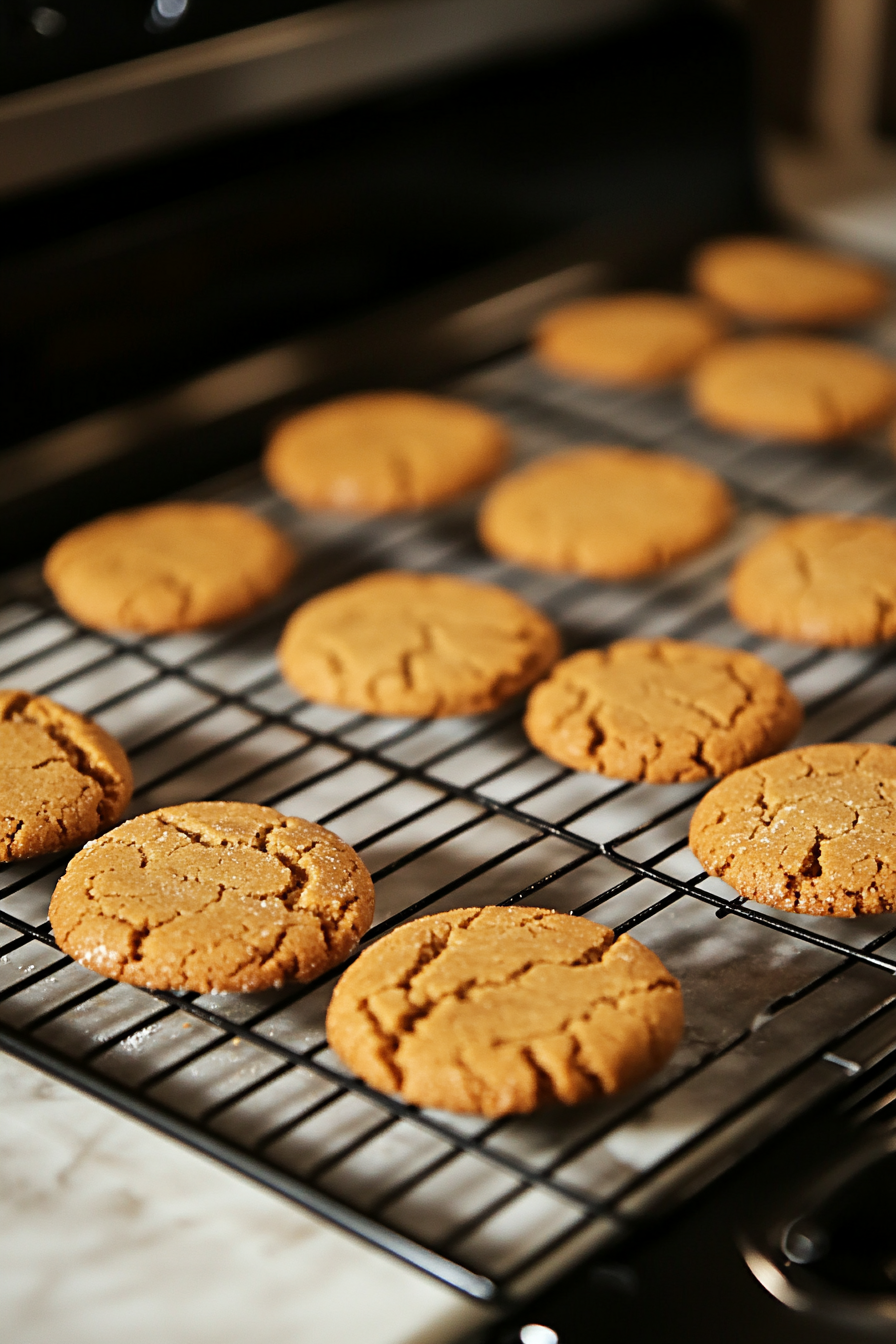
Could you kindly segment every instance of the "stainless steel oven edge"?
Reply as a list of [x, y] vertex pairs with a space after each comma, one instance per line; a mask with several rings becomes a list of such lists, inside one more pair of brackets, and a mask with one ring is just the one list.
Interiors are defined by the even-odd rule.
[[343, 0], [311, 11], [165, 51], [0, 98], [0, 194], [7, 194], [193, 141], [265, 119], [333, 107], [416, 78], [556, 42], [656, 7], [658, 0]]

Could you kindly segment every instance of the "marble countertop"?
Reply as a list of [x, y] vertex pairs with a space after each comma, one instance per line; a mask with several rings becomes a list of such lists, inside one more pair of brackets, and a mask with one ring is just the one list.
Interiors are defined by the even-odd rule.
[[482, 1309], [417, 1272], [321, 1222], [264, 1189], [18, 1061], [0, 1054], [0, 1309], [4, 1339], [17, 1344], [160, 1344], [372, 1344], [448, 1344], [487, 1319]]

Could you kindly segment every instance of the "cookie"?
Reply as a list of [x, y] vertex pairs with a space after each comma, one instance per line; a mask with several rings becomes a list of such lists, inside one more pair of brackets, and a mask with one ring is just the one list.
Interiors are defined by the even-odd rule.
[[133, 819], [85, 847], [68, 866], [53, 895], [48, 915], [60, 949], [100, 975], [152, 989], [209, 992], [252, 992], [281, 986], [285, 981], [310, 981], [348, 957], [372, 922], [375, 895], [369, 873], [356, 853], [333, 833], [317, 825], [262, 806], [239, 802], [202, 802], [163, 808]]
[[834, 647], [867, 645], [896, 637], [896, 523], [879, 516], [801, 515], [775, 528], [742, 556], [729, 579], [729, 603], [734, 616], [750, 629], [767, 636]]
[[637, 293], [578, 301], [554, 310], [541, 321], [534, 335], [534, 353], [541, 362], [559, 374], [611, 384], [630, 385], [651, 384], [676, 378], [684, 374], [705, 351], [724, 336], [727, 324], [711, 306], [700, 299], [659, 293]]
[[691, 273], [695, 289], [748, 322], [776, 325], [827, 327], [861, 321], [879, 310], [889, 298], [890, 286], [885, 274], [872, 266], [805, 244], [767, 237], [728, 238], [708, 244], [696, 256]]
[[882, 358], [857, 346], [809, 336], [761, 336], [726, 342], [715, 347], [699, 362], [691, 378], [690, 391], [693, 408], [708, 424], [725, 431], [799, 442], [826, 442], [869, 430], [883, 424], [896, 405], [896, 370]]
[[573, 1104], [628, 1088], [661, 1067], [674, 1051], [683, 1029], [681, 988], [656, 955], [625, 934], [614, 942], [612, 931], [583, 918], [535, 908], [484, 907], [428, 916], [401, 926], [365, 951], [337, 982], [326, 1019], [329, 1045], [364, 1081], [383, 1092], [398, 1093], [411, 1104], [491, 1117], [530, 1112], [553, 1103]]
[[560, 662], [530, 695], [523, 727], [534, 746], [563, 765], [620, 779], [657, 783], [690, 782], [727, 774], [786, 745], [797, 732], [803, 719], [801, 706], [778, 671], [751, 654], [737, 650], [668, 639], [626, 639], [601, 650], [582, 651]]
[[307, 699], [384, 715], [430, 717], [476, 714], [493, 709], [541, 677], [560, 655], [560, 639], [555, 627], [545, 616], [513, 594], [497, 586], [473, 582], [450, 575], [387, 571], [370, 575], [314, 598], [296, 611], [286, 626], [278, 652], [283, 677]]
[[831, 743], [795, 749], [737, 771], [710, 790], [695, 810], [690, 829], [690, 847], [707, 872], [729, 883], [740, 896], [798, 914], [847, 917], [896, 911], [896, 748], [884, 744]]
[[271, 486], [300, 508], [337, 510], [363, 514], [379, 514], [422, 508], [455, 499], [490, 479], [503, 467], [509, 452], [509, 433], [501, 422], [472, 405], [413, 392], [375, 392], [337, 399], [303, 412], [282, 423], [272, 437], [262, 462]]
[[111, 514], [69, 532], [52, 547], [44, 564], [44, 577], [63, 610], [84, 626], [102, 630], [125, 630], [148, 634], [184, 631], [224, 621], [242, 615], [280, 590], [296, 565], [296, 551], [278, 530], [246, 509], [223, 503], [175, 502]]
[[498, 556], [536, 569], [576, 573], [602, 579], [626, 579], [656, 571], [709, 545], [729, 527], [735, 508], [727, 488], [714, 474], [679, 457], [621, 447], [600, 447], [572, 449], [538, 461], [501, 480], [488, 494], [479, 516], [479, 535], [485, 547]]
[[132, 795], [133, 782], [130, 764], [120, 744], [96, 723], [44, 696], [33, 696], [24, 691], [1, 690], [0, 703], [0, 861], [28, 859], [83, 844], [120, 819]]

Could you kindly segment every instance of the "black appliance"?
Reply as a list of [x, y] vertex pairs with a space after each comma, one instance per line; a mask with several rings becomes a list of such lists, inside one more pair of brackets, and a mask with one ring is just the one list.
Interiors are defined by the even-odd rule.
[[[238, 131], [163, 155], [131, 157], [114, 171], [87, 177], [39, 141], [28, 166], [43, 175], [39, 190], [12, 181], [0, 203], [0, 448], [16, 448], [64, 425], [69, 438], [44, 441], [34, 467], [6, 473], [4, 500], [17, 503], [2, 543], [8, 561], [26, 544], [39, 549], [64, 525], [46, 509], [51, 480], [65, 476], [64, 522], [111, 502], [137, 498], [252, 455], [276, 402], [366, 380], [426, 378], [458, 364], [458, 341], [425, 359], [418, 335], [408, 336], [415, 368], [366, 334], [363, 322], [405, 300], [405, 314], [374, 323], [393, 341], [462, 307], [579, 263], [604, 267], [599, 281], [673, 269], [697, 238], [757, 221], [745, 48], [733, 23], [707, 9], [634, 3], [635, 23], [618, 25], [627, 4], [577, 0], [555, 31], [541, 14], [542, 30], [492, 34], [477, 51], [443, 56], [436, 69], [391, 72], [386, 91], [340, 90], [334, 110], [263, 124], [246, 119]], [[228, 386], [223, 401], [207, 383], [190, 392], [184, 382], [286, 341], [265, 367], [225, 368], [213, 387]], [[189, 452], [178, 443], [162, 473], [161, 420], [167, 432], [191, 431]], [[354, 19], [366, 6], [315, 9], [319, 22]], [[495, 347], [522, 338], [526, 321], [506, 322]], [[156, 56], [111, 71], [154, 76]], [[116, 109], [97, 94], [90, 106], [114, 124]], [[13, 146], [29, 137], [11, 116], [5, 127]], [[44, 488], [36, 512], [24, 502], [39, 479]], [[440, 1], [461, 25], [466, 13], [458, 0]], [[42, 89], [47, 97], [72, 86], [83, 74]], [[65, 105], [54, 126], [61, 135], [74, 110]], [[570, 292], [599, 283], [582, 271]], [[71, 481], [73, 461], [96, 468]], [[521, 17], [539, 18], [542, 0], [534, 0]], [[197, 41], [178, 49], [195, 58], [205, 45]], [[0, 99], [0, 172], [6, 159]], [[398, 24], [403, 7], [387, 4], [384, 8]], [[85, 421], [92, 414], [102, 417], [95, 433]], [[180, 390], [160, 404], [159, 390]], [[215, 426], [203, 449], [203, 426]]]
[[[755, 166], [751, 68], [745, 32], [724, 6], [695, 3], [527, 6], [478, 5], [479, 29], [461, 0], [410, 5], [268, 6], [253, 29], [238, 5], [115, 9], [5, 3], [6, 44], [0, 142], [9, 146], [0, 212], [0, 347], [3, 397], [0, 675], [96, 714], [127, 739], [145, 806], [204, 793], [283, 803], [343, 830], [374, 867], [389, 924], [442, 903], [537, 900], [643, 932], [693, 989], [691, 1037], [667, 1071], [628, 1097], [559, 1117], [477, 1126], [417, 1112], [346, 1077], [326, 1051], [320, 1028], [331, 981], [248, 1004], [125, 990], [61, 958], [45, 920], [55, 861], [0, 874], [0, 1046], [255, 1178], [494, 1308], [493, 1337], [536, 1344], [594, 1338], [596, 1325], [653, 1339], [664, 1302], [694, 1337], [719, 1338], [718, 1308], [746, 1322], [732, 1295], [751, 1292], [804, 1338], [830, 1339], [757, 1286], [743, 1258], [782, 1297], [795, 1260], [780, 1262], [781, 1237], [832, 1220], [797, 1191], [751, 1216], [738, 1193], [775, 1153], [720, 1179], [737, 1161], [821, 1100], [875, 1077], [892, 1039], [890, 930], [812, 927], [743, 905], [687, 869], [684, 830], [695, 795], [614, 788], [539, 769], [518, 730], [518, 706], [467, 725], [378, 725], [285, 698], [269, 655], [285, 614], [301, 597], [373, 566], [440, 566], [494, 577], [535, 598], [560, 621], [570, 644], [648, 629], [732, 641], [720, 592], [731, 546], [660, 579], [624, 589], [539, 579], [489, 562], [477, 548], [468, 503], [403, 523], [373, 521], [317, 531], [267, 494], [253, 465], [268, 426], [288, 409], [340, 389], [399, 383], [453, 388], [506, 416], [523, 454], [590, 438], [673, 448], [724, 471], [749, 518], [835, 498], [845, 507], [896, 510], [888, 465], [873, 445], [857, 447], [848, 464], [829, 451], [792, 454], [711, 434], [694, 423], [679, 393], [613, 394], [558, 383], [535, 369], [522, 351], [532, 320], [561, 299], [622, 284], [680, 284], [691, 247], [713, 234], [768, 226]], [[291, 589], [256, 618], [184, 643], [97, 636], [75, 628], [52, 605], [31, 559], [71, 524], [114, 507], [185, 490], [248, 502], [298, 534], [308, 558]], [[824, 653], [777, 655], [806, 700], [817, 737], [886, 730], [896, 703], [896, 670], [887, 648], [846, 663]], [[731, 1269], [723, 1302], [696, 1271], [683, 1304], [674, 1295], [682, 1246]], [[835, 1229], [824, 1224], [811, 1275], [821, 1276]], [[301, 53], [315, 30], [324, 35], [307, 82]], [[240, 105], [232, 81], [242, 68], [250, 91]], [[853, 1122], [819, 1121], [825, 1135]]]

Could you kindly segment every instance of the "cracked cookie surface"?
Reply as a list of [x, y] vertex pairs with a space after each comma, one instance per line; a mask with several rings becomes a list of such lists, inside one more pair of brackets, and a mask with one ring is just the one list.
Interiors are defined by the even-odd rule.
[[724, 336], [727, 325], [720, 315], [702, 299], [662, 293], [635, 293], [585, 300], [563, 306], [546, 315], [539, 324], [534, 335], [534, 353], [542, 363], [562, 375], [624, 385], [650, 384], [679, 377], [712, 345]]
[[411, 1104], [493, 1117], [529, 1112], [557, 1102], [569, 1105], [628, 1088], [662, 1066], [676, 1047], [684, 1024], [680, 986], [655, 954], [625, 934], [614, 942], [611, 930], [586, 919], [537, 908], [484, 907], [462, 909], [417, 919], [397, 929], [365, 951], [338, 981], [326, 1019], [330, 1046], [364, 1081], [384, 1092], [398, 1093]]
[[731, 576], [728, 598], [733, 615], [746, 626], [764, 635], [833, 647], [870, 645], [896, 636], [896, 524], [885, 517], [836, 515], [802, 515], [775, 528], [741, 557]]
[[876, 428], [886, 420], [896, 406], [896, 370], [881, 357], [854, 344], [805, 336], [759, 336], [724, 342], [709, 351], [697, 365], [690, 380], [690, 396], [696, 412], [711, 425], [725, 431], [806, 443], [831, 441]]
[[879, 744], [833, 743], [794, 749], [741, 770], [714, 786], [697, 806], [690, 826], [690, 847], [707, 872], [728, 882], [741, 896], [801, 914], [848, 917], [896, 911], [896, 748]]
[[551, 622], [534, 608], [503, 588], [442, 574], [381, 571], [325, 593], [300, 607], [287, 624], [277, 653], [284, 678], [309, 699], [383, 715], [430, 717], [475, 714], [491, 710], [533, 683], [554, 663], [560, 652], [559, 635]]
[[735, 510], [727, 487], [711, 472], [676, 456], [616, 446], [571, 449], [538, 461], [503, 479], [490, 491], [480, 512], [479, 531], [484, 546], [498, 556], [538, 569], [576, 573], [603, 579], [625, 579], [656, 571], [709, 545], [729, 527]]
[[561, 661], [530, 696], [523, 726], [533, 744], [551, 758], [574, 769], [629, 780], [656, 783], [688, 782], [723, 776], [788, 744], [802, 723], [802, 708], [779, 672], [755, 656], [742, 651], [669, 639], [630, 639], [616, 642], [603, 650], [586, 650]]
[[377, 514], [422, 508], [451, 500], [491, 479], [505, 463], [509, 448], [509, 432], [499, 420], [470, 404], [414, 392], [370, 392], [340, 398], [306, 410], [278, 426], [263, 459], [264, 472], [275, 489], [299, 507]]
[[148, 988], [199, 992], [251, 992], [280, 986], [287, 981], [309, 981], [348, 957], [372, 922], [374, 889], [366, 867], [351, 847], [325, 828], [262, 806], [237, 802], [207, 802], [165, 807], [131, 820], [83, 849], [71, 862], [53, 894], [49, 915], [57, 942], [66, 953], [101, 975]]
[[69, 532], [52, 547], [45, 561], [44, 576], [62, 608], [83, 625], [100, 630], [126, 630], [151, 634], [189, 630], [231, 619], [248, 611], [280, 590], [296, 566], [296, 550], [276, 528], [246, 509], [234, 505], [204, 502], [173, 502], [108, 515]]
[[712, 242], [699, 249], [692, 267], [693, 284], [701, 293], [748, 321], [774, 325], [828, 327], [860, 321], [878, 311], [889, 297], [890, 285], [885, 274], [877, 268], [825, 250], [781, 239], [761, 237], [735, 237]]
[[0, 691], [0, 861], [21, 860], [69, 848], [94, 838], [101, 830], [119, 820], [131, 797], [133, 785], [131, 767], [121, 745], [97, 724], [46, 697], [13, 690]]

